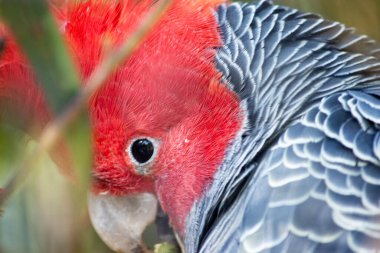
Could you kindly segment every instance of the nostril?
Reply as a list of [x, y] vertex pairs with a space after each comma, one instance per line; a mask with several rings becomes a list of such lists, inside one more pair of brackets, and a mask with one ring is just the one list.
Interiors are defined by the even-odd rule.
[[103, 177], [100, 176], [96, 174], [92, 173], [91, 177], [93, 185], [96, 187], [94, 188], [101, 188], [105, 187], [108, 183], [108, 180]]
[[91, 188], [93, 193], [98, 195], [100, 196], [104, 196], [112, 194], [117, 191], [113, 189], [115, 188], [116, 190], [117, 186], [111, 182], [110, 181], [109, 179], [95, 175], [92, 176], [92, 181]]

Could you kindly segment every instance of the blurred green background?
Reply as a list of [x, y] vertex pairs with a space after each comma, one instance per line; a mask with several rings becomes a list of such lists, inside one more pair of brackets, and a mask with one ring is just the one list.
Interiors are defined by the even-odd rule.
[[[40, 167], [28, 179], [24, 186], [8, 202], [0, 219], [0, 252], [9, 253], [21, 253], [26, 252], [35, 253], [56, 252], [54, 253], [79, 252], [103, 253], [110, 252], [97, 236], [91, 226], [86, 207], [86, 197], [85, 193], [68, 182], [60, 175], [57, 169], [46, 155], [39, 161]], [[292, 6], [304, 11], [320, 13], [325, 17], [332, 20], [336, 20], [357, 28], [360, 33], [365, 33], [380, 41], [380, 0], [280, 0], [276, 3]], [[26, 147], [30, 148], [35, 144], [16, 130], [0, 124], [0, 187], [10, 177], [10, 170], [19, 157], [19, 153]]]
[[376, 40], [380, 40], [380, 0], [277, 0], [279, 1], [273, 0], [277, 3], [294, 7], [303, 11], [319, 13], [327, 19], [338, 21], [343, 23], [349, 26], [357, 28], [358, 32], [368, 35]]

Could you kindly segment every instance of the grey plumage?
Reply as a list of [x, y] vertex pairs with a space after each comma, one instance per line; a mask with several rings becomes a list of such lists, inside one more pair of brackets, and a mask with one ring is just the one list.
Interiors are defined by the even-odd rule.
[[303, 13], [293, 9], [275, 5], [268, 1], [260, 1], [254, 4], [240, 4], [220, 5], [216, 14], [224, 44], [218, 51], [215, 61], [216, 66], [223, 75], [223, 80], [240, 98], [247, 117], [245, 127], [231, 146], [210, 188], [194, 206], [188, 220], [186, 243], [189, 252], [380, 252], [380, 46], [366, 36], [355, 34], [353, 30], [339, 23], [327, 21], [315, 14]]
[[[283, 252], [281, 244], [288, 244], [288, 239], [297, 237], [303, 239], [299, 242], [310, 246], [302, 252], [327, 252], [320, 251], [321, 247], [334, 247], [335, 252], [371, 252], [380, 247], [376, 242], [380, 237], [380, 194], [379, 181], [380, 169], [377, 164], [379, 160], [373, 153], [372, 146], [377, 145], [377, 140], [373, 137], [380, 132], [377, 126], [373, 122], [366, 120], [366, 124], [369, 128], [356, 127], [352, 141], [343, 143], [341, 139], [344, 134], [346, 122], [353, 121], [359, 125], [353, 115], [356, 108], [347, 107], [347, 103], [358, 103], [357, 97], [363, 97], [362, 93], [349, 91], [333, 95], [322, 100], [321, 104], [312, 108], [296, 123], [289, 127], [267, 154], [263, 157], [264, 162], [259, 165], [257, 178], [251, 182], [251, 188], [257, 188], [257, 184], [268, 192], [269, 203], [265, 209], [266, 216], [247, 227], [242, 222], [243, 235], [241, 239], [241, 252], [261, 252], [257, 245], [263, 245], [262, 249], [268, 252]], [[249, 205], [255, 206], [254, 210], [262, 210], [260, 205], [256, 204], [256, 190], [252, 190]], [[341, 118], [329, 126], [329, 121], [337, 112]], [[306, 246], [293, 244], [293, 251]], [[318, 114], [324, 114], [324, 122], [319, 122]], [[374, 102], [375, 97], [363, 94]], [[363, 120], [361, 112], [358, 112], [357, 117]], [[247, 211], [245, 220], [249, 220], [250, 215]], [[362, 134], [367, 134], [366, 138], [362, 139]], [[280, 229], [270, 225], [275, 223]], [[274, 231], [268, 231], [268, 226]], [[270, 237], [274, 232], [275, 238]]]

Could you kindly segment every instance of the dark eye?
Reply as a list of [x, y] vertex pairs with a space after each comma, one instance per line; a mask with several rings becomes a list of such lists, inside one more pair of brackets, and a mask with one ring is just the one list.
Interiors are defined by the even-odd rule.
[[132, 144], [130, 150], [131, 154], [136, 161], [141, 164], [143, 164], [147, 162], [151, 159], [154, 154], [154, 146], [151, 140], [145, 139], [136, 139]]

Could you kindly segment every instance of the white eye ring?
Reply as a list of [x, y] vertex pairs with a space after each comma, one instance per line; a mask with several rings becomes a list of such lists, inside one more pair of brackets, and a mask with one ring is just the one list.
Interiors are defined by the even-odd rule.
[[143, 136], [132, 139], [129, 144], [127, 150], [126, 150], [132, 163], [135, 165], [135, 169], [138, 174], [143, 175], [149, 175], [151, 172], [152, 164], [157, 155], [158, 150], [159, 146], [159, 141], [155, 139], [148, 137]]

